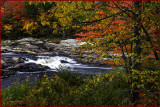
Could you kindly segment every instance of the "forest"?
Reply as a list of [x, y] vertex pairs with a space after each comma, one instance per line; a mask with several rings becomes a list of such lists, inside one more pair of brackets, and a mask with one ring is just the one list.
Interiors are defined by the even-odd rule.
[[[48, 105], [63, 106], [67, 105], [72, 106], [95, 106], [93, 105], [102, 106], [159, 106], [159, 1], [1, 1], [1, 41], [10, 40], [17, 40], [26, 37], [31, 37], [41, 39], [48, 39], [54, 42], [67, 39], [76, 39], [78, 43], [84, 42], [86, 43], [73, 51], [83, 54], [91, 50], [96, 56], [97, 60], [103, 63], [103, 65], [108, 65], [114, 69], [110, 74], [91, 76], [78, 75], [78, 74], [69, 72], [70, 70], [66, 69], [66, 72], [55, 74], [54, 79], [44, 75], [45, 78], [36, 82], [34, 87], [30, 86], [27, 79], [25, 82], [1, 91], [1, 105]], [[60, 72], [65, 70], [60, 68]], [[19, 103], [10, 103], [15, 101]], [[40, 103], [34, 103], [36, 102], [42, 102]]]

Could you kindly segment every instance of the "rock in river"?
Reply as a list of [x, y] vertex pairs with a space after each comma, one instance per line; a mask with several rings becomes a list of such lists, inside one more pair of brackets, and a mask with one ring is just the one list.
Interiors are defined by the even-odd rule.
[[69, 63], [69, 62], [64, 60], [60, 60], [61, 63]]
[[42, 66], [41, 64], [29, 63], [21, 63], [23, 64], [18, 64], [13, 67], [9, 68], [11, 70], [23, 72], [31, 72], [40, 71], [44, 71], [50, 68], [46, 66]]

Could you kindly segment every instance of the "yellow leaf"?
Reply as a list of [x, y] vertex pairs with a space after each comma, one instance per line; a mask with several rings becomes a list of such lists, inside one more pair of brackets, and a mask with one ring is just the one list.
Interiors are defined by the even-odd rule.
[[134, 53], [129, 53], [128, 57], [129, 56], [130, 57], [134, 55]]
[[97, 82], [101, 81], [100, 80], [99, 76], [97, 79]]
[[106, 73], [105, 78], [108, 78], [109, 74], [107, 74]]

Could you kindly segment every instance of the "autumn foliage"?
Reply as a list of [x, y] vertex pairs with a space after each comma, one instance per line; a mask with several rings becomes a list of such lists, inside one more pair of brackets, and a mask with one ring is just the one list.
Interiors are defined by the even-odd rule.
[[[149, 75], [145, 71], [152, 72], [156, 74], [154, 81], [152, 82], [157, 81], [157, 72], [159, 69], [158, 62], [159, 64], [159, 1], [53, 1], [55, 2], [47, 1], [34, 1], [26, 2], [25, 6], [24, 2], [18, 1], [6, 1], [3, 5], [1, 9], [2, 33], [2, 37], [16, 32], [16, 35], [20, 36], [19, 33], [23, 35], [27, 34], [30, 36], [47, 37], [48, 35], [52, 35], [52, 37], [65, 37], [68, 33], [77, 38], [77, 40], [86, 42], [86, 44], [79, 48], [77, 51], [83, 52], [86, 51], [92, 51], [99, 56], [98, 59], [114, 68], [117, 67], [124, 67], [126, 71], [129, 75], [134, 75], [136, 72], [138, 76], [143, 75], [146, 82]], [[140, 103], [149, 102], [148, 105], [152, 105], [157, 104], [157, 96], [156, 98], [145, 96], [146, 92], [144, 90], [150, 89], [148, 87], [144, 87], [145, 89], [138, 88], [139, 90], [137, 91], [141, 100], [138, 103], [132, 102], [137, 105]], [[28, 17], [28, 11], [32, 11], [24, 7], [26, 6], [32, 6], [36, 12], [35, 17]], [[130, 83], [133, 85], [135, 81], [137, 86], [129, 86], [134, 90], [138, 87], [139, 84], [143, 85], [137, 82], [138, 80], [131, 76]], [[153, 99], [153, 104], [148, 101]], [[157, 90], [154, 90], [154, 94], [158, 92]], [[145, 73], [145, 76], [142, 74]]]

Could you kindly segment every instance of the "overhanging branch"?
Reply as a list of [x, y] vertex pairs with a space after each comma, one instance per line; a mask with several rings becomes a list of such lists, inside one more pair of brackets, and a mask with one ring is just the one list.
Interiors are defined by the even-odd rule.
[[[88, 24], [101, 21], [108, 18], [114, 17], [128, 11], [127, 9], [122, 11], [121, 11], [115, 14], [113, 14], [109, 16], [107, 16], [103, 18], [91, 21], [81, 22], [79, 22], [79, 24], [82, 23]], [[78, 24], [78, 23], [77, 22], [77, 24]]]

